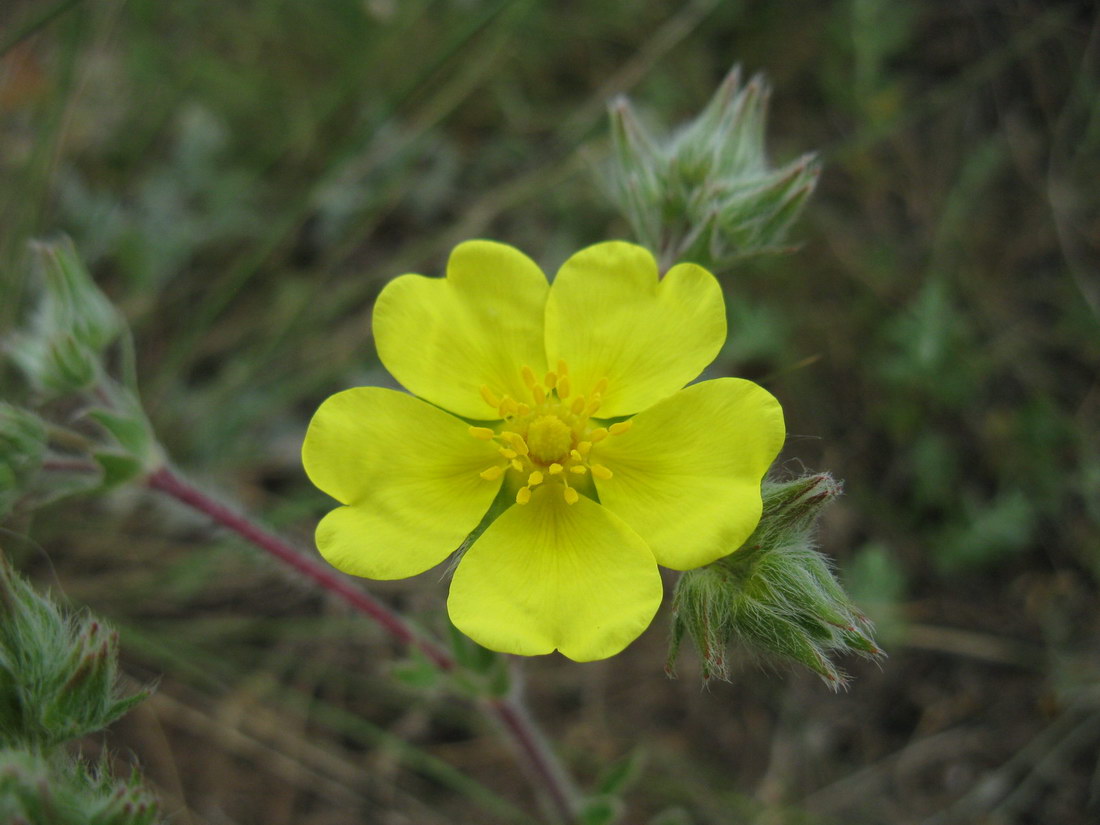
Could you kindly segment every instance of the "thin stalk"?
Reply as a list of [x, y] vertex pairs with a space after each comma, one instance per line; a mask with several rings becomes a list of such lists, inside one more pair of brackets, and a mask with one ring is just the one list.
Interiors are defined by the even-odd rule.
[[[368, 592], [328, 566], [303, 553], [278, 536], [195, 487], [167, 466], [162, 466], [148, 475], [145, 482], [149, 488], [165, 494], [210, 518], [266, 552], [344, 602], [356, 611], [367, 616], [400, 642], [418, 649], [439, 671], [448, 672], [458, 669], [457, 661], [444, 647], [413, 628], [405, 619]], [[527, 769], [535, 786], [545, 797], [556, 820], [567, 823], [575, 822], [578, 815], [578, 795], [572, 780], [554, 754], [516, 695], [504, 698], [482, 697], [478, 703], [485, 713], [495, 720], [514, 746], [518, 757]]]

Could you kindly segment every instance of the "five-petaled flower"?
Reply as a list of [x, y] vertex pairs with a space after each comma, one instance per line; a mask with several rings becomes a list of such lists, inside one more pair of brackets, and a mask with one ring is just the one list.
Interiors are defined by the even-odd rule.
[[584, 249], [567, 260], [551, 285], [537, 265], [512, 246], [471, 240], [453, 250], [445, 278], [403, 275], [384, 287], [373, 312], [374, 333], [380, 361], [412, 395], [377, 387], [350, 388], [325, 400], [311, 421], [303, 449], [304, 466], [312, 482], [343, 504], [321, 520], [315, 536], [322, 556], [344, 572], [376, 579], [408, 578], [441, 563], [476, 529], [499, 495], [498, 515], [460, 558], [450, 586], [448, 613], [458, 629], [488, 648], [527, 656], [559, 651], [578, 662], [604, 658], [621, 651], [648, 626], [662, 598], [659, 564], [679, 571], [703, 566], [737, 549], [754, 529], [761, 515], [761, 480], [785, 440], [782, 411], [774, 397], [751, 381], [722, 377], [686, 386], [718, 355], [727, 331], [721, 286], [708, 271], [691, 263], [677, 264], [662, 279], [649, 252], [626, 242], [606, 242]]

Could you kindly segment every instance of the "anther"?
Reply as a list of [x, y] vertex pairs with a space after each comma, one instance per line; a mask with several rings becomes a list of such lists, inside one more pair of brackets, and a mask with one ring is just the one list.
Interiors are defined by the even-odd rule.
[[579, 499], [579, 495], [576, 490], [570, 487], [565, 487], [563, 491], [564, 500], [571, 505], [576, 503]]
[[600, 427], [593, 430], [589, 433], [589, 442], [594, 443], [599, 442], [608, 436], [608, 429]]
[[493, 481], [500, 477], [506, 467], [500, 466], [493, 466], [484, 470], [479, 474], [481, 478], [489, 481]]
[[529, 487], [522, 487], [517, 491], [516, 498], [517, 504], [524, 505], [530, 501], [531, 497], [531, 491]]
[[557, 372], [559, 376], [565, 376], [568, 372], [568, 368], [566, 362], [562, 359], [558, 359], [557, 364]]
[[603, 480], [610, 479], [613, 475], [612, 471], [603, 465], [597, 464], [592, 464], [590, 468], [594, 477]]
[[501, 401], [492, 391], [487, 385], [482, 385], [480, 388], [480, 393], [482, 397], [489, 406], [494, 408], [498, 408], [501, 402]]
[[513, 398], [506, 397], [502, 400], [498, 410], [502, 417], [506, 417], [517, 414], [517, 405]]
[[578, 449], [572, 449], [570, 452], [571, 457], [578, 461], [582, 461], [583, 457]]
[[593, 389], [593, 395], [601, 395], [606, 390], [608, 383], [608, 379], [605, 377], [599, 380]]
[[565, 400], [570, 394], [570, 382], [568, 376], [563, 374], [559, 374], [556, 385], [556, 387], [559, 399]]
[[599, 409], [601, 404], [600, 399], [596, 398], [587, 405], [586, 414], [590, 417], [596, 413]]
[[487, 441], [492, 439], [495, 433], [489, 428], [483, 427], [471, 426], [467, 429], [470, 435], [478, 439]]
[[533, 487], [542, 483], [544, 479], [542, 472], [538, 471], [534, 471], [529, 476], [527, 483], [527, 487]]
[[546, 394], [542, 387], [536, 384], [531, 387], [531, 393], [536, 405], [540, 405], [544, 403], [546, 399]]
[[517, 406], [517, 414], [522, 417], [528, 415], [531, 411], [530, 407], [527, 403], [520, 402]]
[[626, 432], [631, 428], [633, 423], [632, 420], [628, 420], [611, 424], [608, 430], [611, 435], [618, 435]]
[[548, 371], [544, 378], [544, 383], [547, 389], [554, 389], [556, 385], [557, 381], [557, 377], [556, 373], [552, 371]]
[[592, 443], [589, 441], [582, 441], [578, 443], [577, 448], [582, 456], [587, 456], [592, 448]]
[[516, 458], [510, 459], [510, 464], [514, 469], [518, 471], [522, 471], [523, 467], [522, 463]]
[[556, 475], [562, 473], [563, 469], [562, 465], [558, 463], [552, 463], [548, 469], [550, 475]]
[[507, 448], [500, 448], [499, 452], [504, 458], [509, 459], [514, 459], [517, 457], [518, 453], [514, 450]]
[[583, 465], [576, 465], [570, 468], [570, 472], [579, 475], [584, 475], [588, 469]]
[[522, 377], [525, 384], [529, 389], [533, 388], [537, 382], [534, 372], [529, 365], [524, 365], [522, 368]]
[[585, 399], [582, 395], [577, 397], [571, 406], [571, 412], [575, 415], [580, 415], [583, 411], [585, 407]]

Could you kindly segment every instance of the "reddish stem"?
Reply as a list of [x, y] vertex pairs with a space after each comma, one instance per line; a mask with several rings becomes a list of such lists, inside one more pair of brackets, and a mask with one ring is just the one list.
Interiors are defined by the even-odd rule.
[[[165, 466], [153, 471], [146, 479], [146, 485], [206, 515], [292, 568], [357, 611], [369, 617], [400, 642], [416, 647], [441, 671], [450, 672], [457, 668], [457, 662], [445, 648], [414, 630], [403, 618], [373, 596], [327, 565], [303, 553], [276, 535], [268, 531], [196, 488]], [[538, 788], [545, 792], [556, 818], [563, 822], [574, 822], [578, 814], [577, 795], [571, 780], [546, 744], [525, 710], [515, 697], [502, 698], [482, 698], [481, 704], [513, 742], [520, 757], [527, 766]]]

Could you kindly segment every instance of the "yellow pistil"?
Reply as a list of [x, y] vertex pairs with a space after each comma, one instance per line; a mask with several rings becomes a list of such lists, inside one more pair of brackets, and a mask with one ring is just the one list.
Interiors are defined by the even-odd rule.
[[572, 388], [567, 364], [559, 359], [555, 369], [548, 370], [540, 381], [531, 366], [524, 366], [520, 373], [528, 395], [520, 399], [498, 393], [485, 384], [480, 389], [481, 398], [504, 420], [504, 427], [499, 432], [487, 427], [470, 426], [469, 432], [475, 439], [497, 441], [499, 453], [506, 463], [484, 469], [479, 476], [488, 481], [495, 481], [512, 469], [527, 482], [517, 488], [515, 499], [519, 505], [530, 503], [533, 488], [545, 484], [560, 485], [561, 494], [568, 505], [579, 501], [580, 492], [569, 484], [569, 479], [583, 478], [590, 473], [594, 479], [602, 481], [612, 478], [612, 471], [603, 465], [591, 463], [589, 458], [594, 444], [606, 438], [627, 432], [632, 424], [629, 420], [593, 428], [591, 418], [598, 410], [608, 383], [605, 377], [597, 381], [588, 395], [571, 397]]

